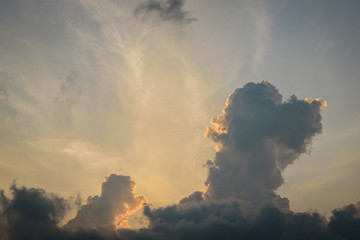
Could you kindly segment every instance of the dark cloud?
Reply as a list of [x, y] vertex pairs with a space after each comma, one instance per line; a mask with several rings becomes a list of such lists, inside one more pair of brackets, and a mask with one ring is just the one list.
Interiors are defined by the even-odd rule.
[[190, 195], [189, 196], [184, 198], [179, 201], [180, 204], [182, 204], [194, 202], [199, 202], [204, 200], [204, 193], [201, 191], [196, 191]]
[[255, 213], [249, 214], [244, 214], [244, 203], [237, 199], [215, 200], [207, 200], [183, 203], [162, 208], [151, 208], [148, 204], [144, 209], [144, 213], [150, 222], [150, 227], [138, 230], [124, 229], [116, 230], [92, 229], [80, 229], [69, 231], [65, 228], [58, 225], [69, 206], [68, 201], [54, 194], [48, 194], [44, 190], [24, 187], [19, 188], [14, 185], [11, 188], [12, 198], [7, 198], [2, 191], [0, 195], [0, 238], [7, 240], [34, 239], [69, 239], [78, 240], [82, 239], [155, 240], [165, 240], [176, 239], [180, 240], [203, 239], [259, 239], [298, 240], [307, 239], [348, 240], [359, 239], [360, 233], [360, 203], [335, 210], [329, 220], [317, 213], [296, 213], [289, 211], [285, 212], [273, 206], [266, 205]]
[[360, 202], [356, 203], [358, 204], [351, 204], [341, 209], [336, 209], [332, 211], [333, 215], [330, 219], [329, 225], [329, 229], [333, 232], [339, 235], [344, 237], [346, 239], [352, 239], [350, 240], [360, 239]]
[[180, 24], [186, 24], [196, 20], [196, 18], [191, 17], [189, 12], [183, 10], [184, 0], [148, 0], [142, 3], [137, 6], [134, 12], [135, 16], [144, 19], [151, 17], [155, 17], [159, 21], [169, 21]]
[[15, 184], [10, 187], [12, 199], [8, 199], [2, 190], [0, 194], [1, 214], [0, 213], [1, 219], [0, 239], [42, 239], [42, 237], [53, 234], [57, 235], [61, 235], [61, 232], [57, 225], [61, 221], [69, 207], [69, 203], [64, 199], [56, 195], [47, 193], [41, 189], [30, 188], [30, 189], [24, 187], [18, 188]]
[[124, 224], [127, 219], [127, 214], [141, 206], [145, 199], [140, 196], [134, 196], [135, 184], [129, 177], [111, 174], [102, 185], [102, 192], [101, 196], [90, 197], [87, 204], [81, 207], [76, 217], [63, 227], [58, 226], [70, 208], [77, 204], [79, 200], [77, 198], [72, 202], [54, 194], [47, 193], [42, 189], [21, 187], [20, 189], [14, 184], [10, 187], [11, 198], [6, 197], [3, 190], [0, 191], [0, 239], [9, 240], [38, 239], [123, 239], [113, 227], [108, 227], [117, 223], [113, 221], [118, 216], [122, 217], [119, 221]]
[[359, 204], [355, 205], [350, 205], [334, 211], [329, 221], [324, 217], [317, 213], [296, 213], [289, 211], [285, 212], [273, 206], [266, 205], [254, 215], [244, 215], [242, 211], [243, 206], [238, 200], [227, 200], [225, 201], [205, 201], [200, 204], [190, 205], [175, 205], [164, 208], [160, 208], [152, 210], [148, 207], [145, 208], [145, 215], [150, 219], [150, 225], [147, 231], [153, 234], [156, 233], [163, 239], [272, 239], [287, 239], [291, 240], [310, 239], [359, 239], [360, 229], [360, 209]]
[[284, 213], [278, 209], [273, 207], [264, 207], [257, 215], [251, 216], [244, 216], [241, 210], [242, 206], [237, 200], [232, 201], [218, 202], [203, 202], [202, 204], [194, 206], [182, 206], [176, 205], [160, 209], [150, 210], [145, 207], [145, 215], [149, 217], [150, 221], [150, 229], [164, 236], [164, 239], [266, 239], [280, 239], [285, 231], [286, 219]]
[[322, 131], [320, 110], [326, 101], [321, 100], [300, 100], [293, 96], [285, 103], [277, 89], [266, 81], [259, 83], [248, 83], [242, 88], [236, 89], [234, 93], [228, 98], [222, 114], [212, 118], [211, 123], [215, 126], [207, 128], [206, 136], [214, 140], [217, 144], [217, 152], [214, 161], [208, 161], [209, 174], [206, 182], [207, 188], [206, 196], [213, 199], [219, 199], [231, 197], [250, 202], [257, 209], [266, 202], [272, 202], [277, 206], [284, 209], [288, 208], [288, 200], [277, 196], [274, 192], [283, 182], [281, 171], [283, 170], [303, 153], [307, 152], [313, 136]]

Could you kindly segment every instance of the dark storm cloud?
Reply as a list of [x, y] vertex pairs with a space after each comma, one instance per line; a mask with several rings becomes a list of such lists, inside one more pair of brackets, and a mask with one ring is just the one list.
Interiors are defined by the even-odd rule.
[[231, 197], [248, 201], [257, 209], [266, 202], [273, 202], [276, 206], [286, 209], [288, 204], [288, 200], [277, 196], [274, 192], [283, 182], [281, 171], [283, 170], [303, 153], [307, 152], [313, 136], [322, 131], [320, 110], [326, 101], [321, 100], [299, 100], [293, 95], [288, 102], [283, 102], [282, 97], [274, 86], [265, 81], [260, 83], [248, 83], [242, 88], [237, 89], [228, 99], [221, 115], [214, 117], [210, 122], [215, 126], [207, 128], [206, 136], [214, 140], [217, 144], [217, 152], [214, 161], [207, 161], [209, 172], [206, 184], [208, 188], [206, 195], [212, 199], [219, 199]]
[[184, 0], [148, 0], [142, 3], [137, 6], [134, 12], [135, 16], [144, 19], [152, 16], [162, 21], [170, 21], [175, 23], [184, 24], [189, 23], [197, 19], [192, 17], [189, 12], [183, 10]]

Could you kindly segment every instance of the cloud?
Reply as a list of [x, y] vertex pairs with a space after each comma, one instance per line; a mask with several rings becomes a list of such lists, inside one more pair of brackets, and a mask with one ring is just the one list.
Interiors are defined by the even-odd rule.
[[63, 227], [59, 226], [67, 212], [73, 207], [77, 207], [79, 200], [78, 198], [67, 200], [55, 194], [49, 193], [42, 189], [35, 188], [17, 187], [14, 183], [10, 189], [12, 198], [6, 197], [4, 191], [0, 189], [0, 239], [10, 240], [25, 239], [107, 239], [111, 236], [114, 239], [121, 239], [115, 229], [117, 227], [127, 227], [127, 216], [138, 209], [147, 200], [141, 196], [134, 196], [135, 188], [135, 183], [127, 176], [113, 174], [106, 178], [102, 185], [102, 195], [88, 198], [88, 203], [84, 205], [80, 208], [76, 217], [70, 221]]
[[[68, 202], [59, 196], [47, 193], [43, 190], [39, 189], [11, 186], [12, 199], [7, 198], [2, 191], [0, 197], [0, 238], [8, 240], [27, 239], [113, 239], [125, 240], [130, 239], [135, 240], [168, 239], [280, 239], [296, 240], [301, 239], [322, 239], [345, 240], [359, 239], [360, 233], [360, 203], [350, 205], [334, 210], [329, 220], [317, 213], [305, 213], [285, 212], [273, 206], [266, 205], [256, 213], [248, 215], [243, 213], [244, 203], [237, 199], [215, 200], [204, 200], [196, 203], [190, 202], [153, 209], [148, 205], [144, 207], [144, 214], [150, 221], [149, 227], [137, 230], [126, 229], [112, 230], [105, 230], [101, 228], [91, 229], [75, 229], [68, 231], [67, 227], [59, 227], [59, 223], [68, 208]], [[129, 177], [115, 175], [125, 179]]]
[[147, 231], [149, 235], [154, 232], [158, 234], [159, 239], [294, 239], [358, 239], [360, 232], [360, 207], [359, 203], [355, 205], [351, 204], [343, 208], [334, 210], [329, 222], [326, 218], [315, 212], [311, 213], [305, 213], [285, 212], [273, 206], [267, 205], [261, 208], [256, 214], [250, 215], [243, 214], [242, 209], [242, 204], [237, 200], [225, 200], [223, 201], [205, 201], [200, 204], [181, 205], [176, 205], [152, 210], [146, 206], [144, 213], [150, 220], [150, 226]]
[[148, 0], [138, 5], [134, 11], [135, 16], [143, 19], [147, 19], [150, 17], [155, 17], [159, 21], [168, 21], [179, 24], [187, 24], [198, 19], [192, 17], [188, 11], [183, 11], [184, 0]]
[[63, 198], [54, 194], [49, 194], [41, 189], [20, 187], [19, 189], [14, 183], [10, 189], [12, 195], [12, 199], [10, 199], [5, 196], [3, 191], [0, 192], [0, 208], [2, 212], [0, 214], [0, 239], [40, 239], [44, 236], [55, 233], [59, 235], [60, 231], [57, 225], [62, 220], [70, 206], [69, 202]]
[[157, 209], [152, 211], [146, 208], [144, 213], [150, 218], [150, 226], [154, 231], [159, 232], [164, 235], [164, 239], [171, 239], [174, 235], [180, 239], [264, 239], [279, 239], [282, 235], [284, 231], [285, 219], [285, 214], [278, 209], [270, 206], [262, 209], [258, 214], [251, 217], [246, 217], [241, 210], [241, 205], [237, 200], [232, 201], [216, 202], [205, 202], [196, 206], [173, 206], [162, 209]]
[[99, 196], [89, 197], [86, 204], [82, 206], [78, 212], [76, 217], [68, 222], [68, 223], [65, 227], [70, 230], [83, 229], [93, 229], [112, 230], [119, 228], [130, 227], [127, 221], [129, 215], [138, 210], [147, 200], [142, 196], [135, 196], [135, 190], [136, 184], [127, 176], [112, 174], [106, 178], [101, 187], [101, 195]]
[[337, 234], [342, 236], [346, 239], [359, 239], [360, 237], [360, 202], [356, 203], [358, 204], [351, 204], [347, 206], [340, 209], [337, 209], [333, 210], [333, 216], [330, 218], [329, 227], [331, 231], [337, 233]]
[[208, 127], [205, 136], [210, 138], [218, 144], [216, 147], [217, 151], [214, 161], [207, 161], [209, 172], [206, 183], [208, 189], [206, 193], [207, 197], [214, 199], [233, 197], [251, 202], [257, 210], [264, 202], [272, 202], [280, 208], [288, 208], [288, 199], [278, 197], [274, 192], [283, 182], [282, 171], [303, 153], [307, 152], [313, 136], [322, 131], [320, 110], [327, 103], [323, 100], [300, 100], [293, 96], [286, 102], [282, 101], [282, 96], [275, 87], [268, 82], [264, 81], [260, 83], [248, 83], [242, 88], [236, 89], [234, 93], [229, 96], [223, 109], [223, 113], [213, 118], [211, 122], [215, 127]]

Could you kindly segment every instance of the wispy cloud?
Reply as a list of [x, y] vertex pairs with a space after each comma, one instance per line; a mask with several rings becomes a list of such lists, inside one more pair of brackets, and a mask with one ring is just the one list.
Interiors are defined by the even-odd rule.
[[185, 2], [184, 0], [148, 0], [138, 5], [134, 11], [135, 16], [144, 20], [148, 18], [154, 17], [156, 21], [165, 21], [172, 22], [178, 24], [187, 24], [197, 20], [196, 18], [192, 17], [188, 11], [182, 9]]

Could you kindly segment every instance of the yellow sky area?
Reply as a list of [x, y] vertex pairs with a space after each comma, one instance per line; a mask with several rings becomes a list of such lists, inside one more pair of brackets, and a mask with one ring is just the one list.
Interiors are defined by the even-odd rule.
[[[90, 103], [80, 101], [69, 111], [61, 114], [69, 114], [68, 118], [72, 125], [70, 129], [65, 125], [53, 125], [59, 120], [48, 118], [49, 122], [44, 122], [42, 134], [36, 135], [37, 131], [18, 148], [9, 149], [3, 152], [7, 162], [13, 162], [8, 176], [3, 176], [1, 180], [5, 182], [10, 178], [18, 176], [19, 185], [41, 187], [64, 196], [80, 194], [85, 199], [90, 195], [99, 194], [99, 187], [103, 178], [111, 173], [130, 175], [138, 185], [138, 194], [146, 196], [153, 205], [163, 205], [176, 202], [196, 190], [203, 189], [203, 182], [206, 177], [206, 170], [202, 165], [214, 156], [213, 142], [203, 136], [211, 115], [216, 115], [210, 112], [212, 102], [208, 99], [211, 91], [196, 65], [192, 61], [189, 53], [174, 46], [171, 39], [145, 35], [148, 44], [141, 46], [137, 44], [127, 46], [121, 51], [129, 69], [107, 66], [104, 70], [106, 77], [111, 77], [116, 83], [119, 102], [124, 103], [121, 107], [106, 104], [114, 100], [107, 96], [93, 101], [99, 101], [95, 107], [102, 106], [101, 112], [84, 112]], [[45, 101], [44, 96], [38, 96], [41, 101]], [[88, 94], [84, 86], [84, 98]], [[79, 74], [79, 78], [87, 77]], [[127, 79], [126, 85], [122, 79]], [[104, 89], [98, 89], [101, 94]], [[37, 120], [32, 123], [37, 126]]]
[[[132, 165], [136, 167], [133, 172], [137, 182], [139, 191], [146, 185], [146, 190], [148, 198], [156, 202], [173, 202], [197, 189], [201, 189], [207, 171], [201, 166], [212, 154], [212, 142], [203, 137], [208, 118], [206, 97], [209, 92], [206, 85], [201, 83], [199, 77], [194, 69], [189, 68], [190, 63], [185, 61], [186, 57], [180, 55], [179, 50], [175, 50], [173, 46], [166, 45], [166, 41], [161, 43], [161, 49], [153, 48], [146, 49], [141, 61], [146, 64], [141, 72], [142, 86], [147, 92], [136, 113], [136, 118], [134, 122], [134, 140], [131, 151], [132, 155]], [[159, 57], [160, 50], [164, 51]], [[156, 188], [155, 192], [149, 188]]]

